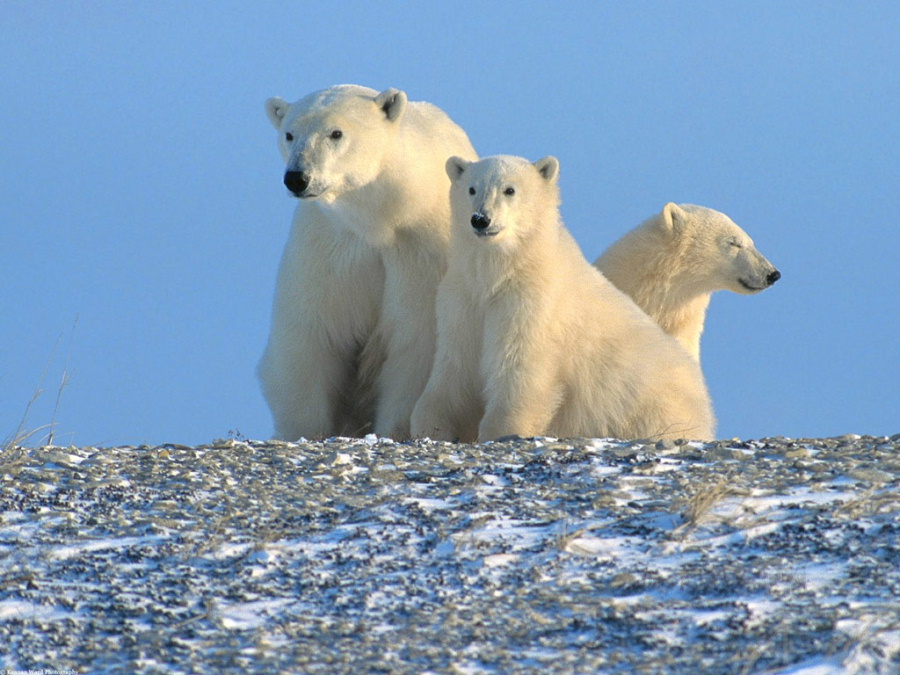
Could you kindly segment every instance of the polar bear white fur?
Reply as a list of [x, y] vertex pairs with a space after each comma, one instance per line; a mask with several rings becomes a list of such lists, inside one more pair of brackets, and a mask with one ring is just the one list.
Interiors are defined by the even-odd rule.
[[701, 335], [703, 331], [706, 311], [713, 291], [728, 290], [743, 294], [758, 293], [776, 282], [782, 274], [756, 249], [750, 237], [725, 214], [702, 206], [667, 203], [662, 211], [616, 241], [594, 262], [595, 266], [618, 288], [627, 294], [667, 332], [672, 335], [699, 361]]
[[286, 164], [283, 183], [299, 201], [278, 274], [269, 340], [258, 368], [262, 390], [273, 415], [276, 436], [283, 439], [318, 438], [337, 434], [358, 435], [373, 428], [378, 434], [397, 438], [408, 437], [411, 411], [428, 378], [435, 348], [435, 290], [445, 267], [449, 230], [449, 183], [444, 167], [448, 156], [477, 157], [464, 131], [437, 107], [425, 102], [409, 102], [405, 93], [395, 89], [378, 91], [354, 85], [340, 85], [310, 94], [293, 104], [276, 97], [266, 101], [267, 116], [278, 131], [279, 147]]
[[521, 158], [500, 155], [472, 163], [456, 156], [446, 162], [451, 179], [452, 237], [447, 272], [438, 289], [438, 347], [433, 372], [412, 416], [413, 435], [447, 440], [484, 441], [508, 435], [541, 435], [594, 437], [711, 439], [714, 435], [714, 419], [708, 394], [698, 363], [628, 298], [591, 266], [559, 218], [558, 161], [550, 156], [533, 164]]

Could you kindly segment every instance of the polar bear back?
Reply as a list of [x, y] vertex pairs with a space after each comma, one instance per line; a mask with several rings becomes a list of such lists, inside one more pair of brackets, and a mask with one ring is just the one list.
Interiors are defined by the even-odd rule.
[[[564, 270], [553, 324], [561, 328], [556, 333], [553, 349], [560, 355], [560, 377], [566, 384], [565, 401], [548, 427], [551, 434], [565, 436], [593, 436], [599, 433], [617, 438], [712, 438], [715, 424], [703, 376], [697, 364], [688, 357], [684, 350], [632, 301], [588, 262], [567, 229], [560, 232], [559, 246], [552, 256], [557, 270]], [[606, 426], [598, 431], [592, 411], [602, 411]]]

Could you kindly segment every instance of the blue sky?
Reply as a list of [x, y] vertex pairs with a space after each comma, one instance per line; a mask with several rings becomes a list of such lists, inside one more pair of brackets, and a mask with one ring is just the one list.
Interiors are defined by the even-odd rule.
[[336, 83], [402, 88], [412, 100], [433, 101], [465, 128], [479, 153], [560, 158], [563, 218], [590, 260], [620, 235], [672, 201], [702, 204], [728, 213], [782, 272], [783, 279], [760, 296], [714, 295], [701, 351], [722, 437], [825, 436], [847, 433], [891, 434], [900, 431], [900, 132], [900, 8], [894, 0], [747, 2], [303, 2], [7, 2], [0, 4], [3, 139], [0, 154], [0, 439], [16, 432], [35, 389], [43, 389], [28, 411], [26, 430], [54, 423], [57, 443], [83, 445], [197, 443], [234, 433], [265, 439], [273, 429], [253, 371], [267, 336], [275, 273], [294, 207], [281, 182], [283, 167], [262, 103], [275, 94], [291, 100]]

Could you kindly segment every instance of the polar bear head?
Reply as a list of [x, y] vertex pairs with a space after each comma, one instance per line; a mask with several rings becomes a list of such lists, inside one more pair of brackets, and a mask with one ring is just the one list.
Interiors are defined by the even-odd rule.
[[522, 158], [504, 155], [491, 157], [472, 162], [453, 156], [446, 161], [446, 170], [451, 182], [451, 206], [454, 230], [485, 242], [500, 243], [506, 248], [515, 247], [516, 243], [529, 237], [534, 229], [545, 223], [558, 221], [559, 191], [557, 183], [559, 163], [555, 157], [549, 156], [533, 163]]
[[656, 221], [656, 226], [667, 242], [666, 249], [672, 262], [699, 292], [713, 292], [724, 289], [743, 294], [757, 293], [774, 284], [781, 276], [780, 272], [758, 251], [750, 237], [726, 215], [712, 209], [694, 205], [667, 203]]
[[340, 85], [313, 93], [292, 104], [278, 97], [267, 99], [265, 106], [268, 118], [279, 133], [279, 148], [286, 163], [284, 183], [293, 196], [306, 200], [318, 199], [330, 204], [343, 194], [371, 183], [380, 175], [407, 106], [407, 94], [394, 88], [380, 92], [356, 85]]

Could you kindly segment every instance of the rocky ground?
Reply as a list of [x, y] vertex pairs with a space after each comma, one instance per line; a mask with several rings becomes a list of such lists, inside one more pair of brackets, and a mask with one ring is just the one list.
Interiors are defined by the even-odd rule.
[[482, 445], [344, 438], [292, 444], [229, 439], [200, 447], [6, 448], [0, 456], [0, 669], [97, 673], [512, 674], [537, 673], [821, 675], [900, 672], [900, 435], [881, 437], [641, 444], [606, 440], [517, 439]]

